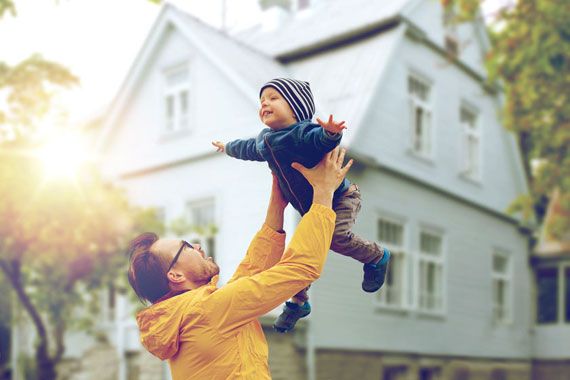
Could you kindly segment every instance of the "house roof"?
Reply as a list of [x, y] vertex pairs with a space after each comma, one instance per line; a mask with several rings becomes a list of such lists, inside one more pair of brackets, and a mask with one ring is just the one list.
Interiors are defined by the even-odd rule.
[[359, 31], [386, 21], [405, 13], [414, 6], [417, 0], [399, 0], [381, 1], [359, 0], [334, 0], [317, 3], [313, 8], [301, 12], [295, 16], [289, 15], [289, 19], [273, 31], [265, 31], [261, 25], [234, 35], [233, 37], [264, 52], [269, 55], [277, 57], [322, 43], [323, 41], [336, 40], [340, 37], [354, 31]]
[[182, 19], [183, 23], [177, 26], [184, 32], [186, 37], [190, 37], [192, 42], [201, 41], [203, 46], [219, 57], [223, 57], [224, 65], [230, 67], [233, 72], [255, 90], [250, 95], [254, 97], [257, 106], [258, 101], [257, 90], [262, 85], [270, 78], [288, 75], [285, 67], [278, 62], [272, 57], [256, 49], [233, 38], [227, 34], [206, 24], [197, 18], [172, 4], [167, 3], [166, 7], [170, 7], [175, 14]]

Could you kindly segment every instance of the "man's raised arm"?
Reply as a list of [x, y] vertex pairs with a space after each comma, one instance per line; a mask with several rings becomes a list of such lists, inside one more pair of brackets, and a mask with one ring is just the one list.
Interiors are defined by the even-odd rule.
[[288, 203], [283, 197], [278, 185], [277, 178], [273, 175], [272, 187], [270, 199], [264, 224], [252, 240], [250, 244], [245, 257], [240, 264], [229, 282], [234, 281], [240, 277], [253, 275], [269, 268], [276, 264], [281, 259], [285, 245], [285, 233], [283, 230], [284, 214], [284, 210]]
[[211, 323], [216, 326], [221, 334], [231, 333], [234, 329], [270, 311], [317, 279], [321, 274], [333, 235], [336, 215], [331, 207], [334, 191], [343, 179], [352, 164], [352, 159], [346, 166], [342, 167], [345, 153], [344, 149], [336, 148], [325, 156], [321, 162], [310, 170], [294, 162], [293, 167], [301, 172], [313, 187], [314, 191], [312, 208], [302, 218], [289, 245], [280, 261], [271, 268], [251, 276], [245, 276], [237, 279], [211, 294], [204, 306], [208, 311]]

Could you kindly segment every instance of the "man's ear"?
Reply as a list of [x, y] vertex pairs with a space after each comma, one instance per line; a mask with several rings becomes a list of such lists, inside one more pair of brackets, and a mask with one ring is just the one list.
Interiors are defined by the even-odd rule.
[[167, 277], [170, 283], [171, 282], [173, 284], [179, 284], [184, 282], [185, 281], [185, 277], [182, 273], [172, 269], [167, 273]]

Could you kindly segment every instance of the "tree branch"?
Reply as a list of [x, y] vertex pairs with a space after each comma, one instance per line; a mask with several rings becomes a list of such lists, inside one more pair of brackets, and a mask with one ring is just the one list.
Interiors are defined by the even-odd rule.
[[45, 325], [39, 313], [24, 289], [21, 279], [20, 267], [16, 261], [12, 262], [12, 268], [4, 261], [0, 261], [0, 266], [15, 291], [20, 302], [31, 318], [33, 323], [36, 328], [39, 338], [38, 350], [45, 358], [49, 357], [48, 348], [48, 339]]

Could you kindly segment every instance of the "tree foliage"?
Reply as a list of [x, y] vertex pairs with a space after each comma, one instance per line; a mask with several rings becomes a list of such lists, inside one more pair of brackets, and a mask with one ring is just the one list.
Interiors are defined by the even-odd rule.
[[4, 221], [0, 226], [0, 268], [12, 287], [22, 307], [31, 319], [38, 335], [36, 359], [39, 376], [43, 379], [53, 379], [55, 364], [61, 359], [64, 352], [64, 334], [69, 328], [89, 326], [95, 316], [79, 312], [97, 301], [93, 291], [114, 283], [119, 271], [125, 268], [125, 258], [122, 253], [129, 239], [147, 227], [158, 227], [155, 216], [147, 210], [138, 210], [130, 206], [121, 191], [104, 182], [93, 168], [84, 168], [74, 183], [59, 181], [50, 182], [43, 179], [41, 164], [36, 158], [21, 154], [22, 150], [4, 146], [0, 156], [0, 199], [0, 219]]
[[50, 109], [52, 99], [57, 90], [76, 85], [79, 81], [70, 71], [60, 64], [44, 60], [40, 55], [34, 54], [13, 67], [0, 61], [0, 91], [4, 91], [5, 97], [4, 107], [0, 107], [0, 139], [16, 139], [28, 137], [39, 129], [42, 119]]
[[[490, 30], [492, 46], [486, 58], [490, 81], [498, 83], [503, 87], [505, 97], [503, 117], [505, 127], [517, 134], [530, 184], [530, 193], [521, 197], [514, 202], [510, 211], [518, 211], [531, 216], [533, 208], [541, 221], [544, 215], [546, 201], [555, 189], [560, 190], [560, 205], [564, 211], [557, 216], [547, 228], [556, 236], [561, 236], [566, 231], [570, 231], [570, 219], [562, 215], [570, 215], [570, 90], [570, 5], [567, 1], [533, 0], [519, 0], [499, 10], [495, 16], [495, 27]], [[460, 19], [469, 19], [480, 16], [478, 12], [480, 0], [443, 0], [444, 5], [453, 6], [460, 10]]]
[[[4, 282], [10, 285], [21, 307], [31, 320], [38, 336], [35, 357], [35, 374], [43, 380], [56, 379], [55, 367], [65, 352], [64, 339], [65, 332], [76, 327], [84, 329], [94, 325], [98, 300], [96, 290], [111, 285], [121, 288], [117, 281], [127, 276], [116, 276], [127, 264], [122, 252], [131, 238], [147, 229], [161, 232], [163, 228], [154, 210], [133, 208], [123, 193], [103, 180], [93, 166], [84, 166], [74, 182], [52, 182], [44, 180], [42, 165], [33, 153], [36, 149], [46, 116], [51, 111], [54, 94], [80, 82], [67, 68], [60, 64], [44, 60], [40, 55], [35, 54], [13, 66], [0, 61], [0, 200], [0, 270]], [[0, 0], [0, 19], [10, 14], [16, 17], [16, 8], [13, 0]]]

